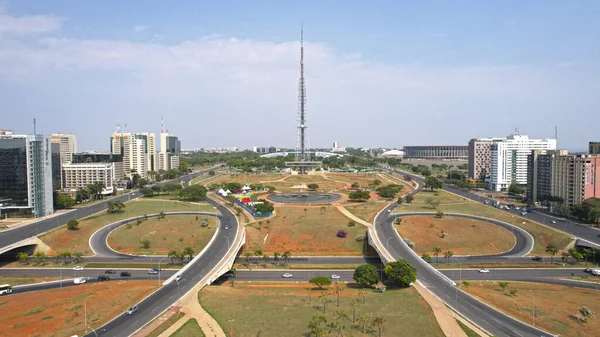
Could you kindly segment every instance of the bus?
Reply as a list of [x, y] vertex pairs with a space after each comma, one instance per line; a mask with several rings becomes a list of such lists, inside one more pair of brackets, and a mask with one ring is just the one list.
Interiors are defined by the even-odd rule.
[[11, 286], [8, 284], [3, 284], [1, 285], [0, 286], [0, 295], [7, 294], [13, 293], [12, 292], [12, 286]]

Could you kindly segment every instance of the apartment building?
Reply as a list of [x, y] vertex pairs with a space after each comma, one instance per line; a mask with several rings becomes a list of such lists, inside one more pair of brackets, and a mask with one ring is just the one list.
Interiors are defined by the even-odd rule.
[[73, 154], [73, 158], [72, 163], [76, 164], [81, 163], [114, 163], [114, 180], [117, 182], [122, 182], [125, 178], [125, 172], [123, 162], [123, 156], [119, 154], [106, 153], [102, 152], [82, 152]]
[[63, 169], [64, 189], [68, 191], [75, 191], [86, 187], [91, 184], [99, 182], [104, 184], [105, 188], [103, 189], [102, 194], [106, 195], [114, 193], [114, 187], [117, 180], [115, 178], [115, 167], [117, 163], [111, 162], [113, 163], [67, 163], [63, 165]]
[[[52, 169], [53, 173], [53, 189], [57, 190], [62, 188], [62, 165], [71, 162], [73, 153], [77, 153], [77, 140], [75, 134], [53, 134], [50, 136], [51, 150], [53, 157], [53, 165]], [[58, 160], [55, 160], [57, 156], [58, 154]]]
[[528, 174], [531, 180], [528, 189], [528, 199], [532, 202], [537, 202], [545, 200], [551, 197], [556, 197], [562, 199], [564, 204], [569, 206], [581, 203], [583, 200], [594, 197], [600, 197], [600, 156], [580, 155], [568, 155], [568, 151], [550, 151], [544, 154], [539, 151], [534, 151], [529, 155], [528, 162]]
[[42, 135], [15, 135], [6, 130], [0, 133], [0, 217], [14, 216], [31, 217], [41, 217], [53, 214], [52, 158], [50, 137]]
[[556, 149], [556, 139], [531, 139], [526, 135], [514, 134], [501, 141], [493, 141], [490, 146], [490, 177], [486, 182], [487, 188], [496, 191], [506, 191], [511, 184], [515, 183], [519, 185], [527, 185], [528, 181], [528, 157], [534, 150], [547, 151]]
[[155, 135], [152, 133], [124, 133], [116, 132], [111, 137], [111, 154], [122, 155], [125, 176], [132, 177], [134, 172], [145, 178], [149, 170], [156, 171], [158, 166], [156, 162], [156, 156]]
[[505, 140], [507, 138], [479, 138], [477, 139], [470, 139], [468, 146], [468, 178], [470, 179], [483, 181], [486, 178], [490, 176], [491, 166], [491, 146], [492, 142]]
[[135, 138], [131, 145], [131, 169], [132, 173], [136, 173], [143, 178], [147, 178], [147, 173], [149, 169], [149, 165], [148, 155], [146, 151], [146, 143], [145, 139]]

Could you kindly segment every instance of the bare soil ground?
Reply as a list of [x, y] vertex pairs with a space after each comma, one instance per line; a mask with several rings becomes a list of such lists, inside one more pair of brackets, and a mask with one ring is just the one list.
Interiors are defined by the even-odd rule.
[[[189, 216], [167, 216], [163, 219], [151, 218], [138, 225], [136, 224], [122, 226], [111, 233], [108, 238], [108, 242], [110, 247], [122, 253], [139, 255], [144, 254], [160, 254], [165, 255], [171, 250], [180, 250], [187, 246], [193, 247], [196, 253], [200, 252], [208, 243], [214, 234], [218, 226], [218, 221], [215, 217], [210, 217], [187, 215]], [[141, 243], [144, 239], [150, 241], [150, 248], [144, 249]], [[201, 227], [201, 221], [208, 221], [208, 227]]]
[[[320, 291], [317, 287], [313, 290], [305, 283], [295, 285], [271, 283], [255, 284], [239, 283], [234, 287], [226, 285], [205, 287], [199, 294], [201, 304], [219, 323], [230, 336], [245, 337], [255, 337], [260, 330], [262, 336], [300, 336], [311, 330], [307, 327], [313, 316], [324, 314]], [[399, 289], [389, 289], [383, 294], [367, 289], [364, 306], [358, 293], [359, 289], [341, 283], [342, 288], [340, 295], [340, 307], [336, 307], [337, 297], [331, 286], [324, 291], [332, 302], [328, 304], [325, 315], [328, 323], [334, 320], [334, 313], [338, 310], [349, 316], [342, 321], [348, 337], [364, 336], [360, 331], [360, 323], [353, 323], [353, 312], [350, 302], [356, 299], [360, 303], [356, 308], [356, 318], [365, 315], [370, 323], [380, 314], [385, 321], [382, 336], [406, 336], [439, 337], [444, 336], [429, 306], [413, 288]], [[365, 332], [370, 336], [377, 336], [377, 327], [370, 328], [368, 323]], [[222, 305], [228, 303], [227, 307]]]
[[86, 284], [58, 289], [46, 290], [12, 295], [0, 298], [0, 309], [2, 313], [0, 320], [0, 336], [14, 336], [51, 337], [79, 335], [84, 335], [84, 299], [87, 299], [87, 320], [89, 325], [93, 327], [99, 327], [142, 299], [156, 289], [156, 283], [152, 281], [110, 281], [112, 282]]
[[135, 216], [158, 213], [164, 210], [165, 212], [180, 211], [199, 211], [214, 212], [214, 209], [209, 204], [199, 205], [175, 201], [161, 200], [147, 200], [141, 199], [128, 202], [123, 212], [110, 214], [103, 212], [79, 221], [79, 230], [69, 230], [64, 226], [41, 236], [40, 239], [50, 247], [55, 252], [59, 252], [68, 251], [73, 252], [77, 251], [81, 252], [85, 255], [91, 255], [92, 251], [88, 242], [90, 237], [95, 231], [104, 226], [117, 221]]
[[[433, 216], [408, 216], [403, 218], [402, 223], [395, 226], [401, 236], [415, 242], [414, 250], [420, 255], [424, 253], [433, 254], [434, 248], [436, 246], [440, 247], [444, 253], [449, 250], [456, 255], [477, 255], [501, 253], [511, 249], [515, 242], [514, 235], [509, 231], [498, 226], [482, 221], [453, 217], [444, 217], [440, 219]], [[443, 239], [441, 233], [442, 229], [446, 234]]]
[[[272, 255], [273, 251], [282, 253], [286, 250], [290, 250], [295, 255], [360, 255], [366, 252], [365, 247], [366, 243], [356, 241], [356, 236], [366, 234], [365, 228], [359, 224], [352, 227], [347, 226], [350, 220], [344, 216], [333, 206], [315, 207], [288, 206], [276, 207], [277, 216], [269, 220], [262, 220], [247, 226], [247, 240], [243, 250], [253, 252], [256, 246], [260, 247], [264, 253]], [[345, 230], [349, 233], [346, 238], [339, 238], [335, 236], [339, 229]]]
[[[547, 245], [551, 243], [560, 249], [565, 248], [572, 241], [570, 236], [554, 230], [532, 221], [497, 209], [447, 192], [439, 190], [433, 192], [426, 190], [417, 194], [410, 205], [404, 204], [396, 209], [396, 213], [409, 212], [434, 212], [441, 211], [449, 213], [458, 213], [471, 214], [495, 219], [516, 225], [530, 233], [535, 238], [534, 248], [529, 255], [546, 255], [545, 249]], [[424, 201], [430, 197], [440, 202], [440, 204], [435, 210]]]
[[[472, 281], [470, 286], [462, 289], [511, 316], [529, 324], [533, 324], [533, 315], [535, 306], [535, 326], [562, 336], [576, 337], [597, 336], [600, 329], [600, 318], [590, 318], [586, 323], [579, 322], [575, 317], [581, 306], [586, 306], [598, 315], [600, 308], [598, 300], [600, 291], [555, 285], [519, 282], [510, 282], [508, 287], [504, 293], [496, 282], [488, 282]], [[513, 296], [509, 291], [517, 288], [517, 294]]]

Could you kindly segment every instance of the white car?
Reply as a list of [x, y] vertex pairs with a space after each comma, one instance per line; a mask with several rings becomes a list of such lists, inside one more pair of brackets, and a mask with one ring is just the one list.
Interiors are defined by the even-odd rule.
[[157, 270], [153, 268], [149, 270], [148, 273], [149, 274], [157, 274], [159, 273], [158, 270]]
[[129, 315], [131, 315], [136, 312], [139, 310], [137, 309], [139, 309], [137, 305], [131, 307], [127, 310], [126, 314]]
[[294, 276], [290, 273], [285, 273], [281, 276], [284, 278], [290, 278]]
[[336, 274], [332, 274], [334, 275], [331, 275], [331, 279], [335, 279], [336, 280], [340, 279], [340, 276]]
[[182, 274], [178, 274], [175, 278], [176, 281], [180, 281], [182, 279], [183, 275]]
[[74, 284], [81, 284], [86, 283], [86, 279], [81, 277], [77, 278], [74, 279]]
[[73, 271], [80, 271], [84, 270], [84, 268], [80, 266], [75, 266], [74, 268], [73, 266]]
[[487, 269], [479, 269], [479, 272], [482, 273], [488, 273], [491, 272]]
[[556, 224], [556, 221], [554, 220], [552, 220], [552, 224]]

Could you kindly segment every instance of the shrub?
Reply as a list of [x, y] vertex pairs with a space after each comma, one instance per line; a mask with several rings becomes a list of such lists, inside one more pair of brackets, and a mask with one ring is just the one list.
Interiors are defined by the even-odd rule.
[[142, 240], [141, 242], [142, 246], [144, 249], [148, 249], [150, 246], [150, 241], [148, 240]]
[[356, 237], [356, 241], [361, 242], [365, 241], [366, 239], [366, 235], [362, 234], [364, 235], [359, 235]]
[[431, 263], [431, 256], [427, 253], [423, 253], [421, 257], [424, 260], [429, 263]]
[[67, 223], [67, 229], [70, 230], [77, 230], [79, 222], [76, 220], [69, 220]]
[[405, 237], [404, 242], [412, 249], [414, 249], [415, 243], [412, 241], [406, 238]]
[[435, 216], [437, 218], [443, 218], [444, 216], [444, 212], [440, 211], [438, 211]]
[[340, 238], [346, 238], [348, 233], [347, 231], [343, 230], [338, 230], [336, 236]]
[[512, 289], [509, 291], [511, 296], [515, 296], [517, 295], [518, 289]]
[[396, 225], [400, 225], [402, 223], [402, 219], [403, 218], [399, 217], [395, 219], [394, 222]]
[[352, 220], [348, 222], [348, 227], [354, 227], [356, 224], [356, 222]]

